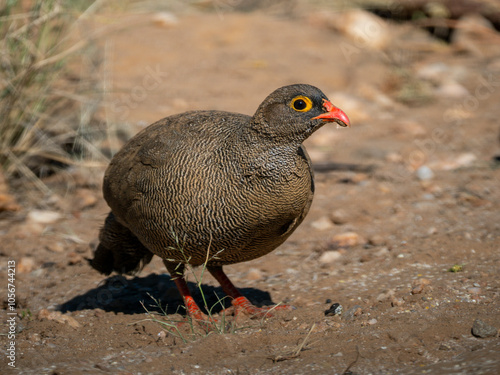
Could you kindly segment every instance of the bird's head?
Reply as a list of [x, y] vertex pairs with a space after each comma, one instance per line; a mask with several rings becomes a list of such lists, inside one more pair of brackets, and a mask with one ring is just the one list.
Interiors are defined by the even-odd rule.
[[347, 116], [343, 111], [332, 104], [322, 91], [312, 85], [299, 84], [278, 88], [264, 100], [257, 110], [253, 118], [253, 128], [260, 132], [265, 136], [269, 136], [275, 139], [282, 139], [293, 142], [297, 141], [301, 142], [311, 135], [315, 131], [328, 122], [334, 122], [341, 126], [346, 127], [350, 127], [350, 122]]

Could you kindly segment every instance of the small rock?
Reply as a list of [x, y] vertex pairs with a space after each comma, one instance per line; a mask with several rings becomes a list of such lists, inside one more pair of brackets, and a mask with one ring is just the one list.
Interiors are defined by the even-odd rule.
[[472, 287], [467, 289], [467, 292], [473, 295], [478, 295], [482, 293], [482, 289], [479, 287]]
[[46, 244], [46, 249], [52, 252], [59, 253], [63, 252], [64, 251], [64, 247], [61, 242], [53, 242], [47, 245]]
[[412, 287], [411, 294], [419, 294], [423, 292], [426, 289], [430, 288], [431, 281], [428, 279], [424, 278], [420, 278], [418, 279], [413, 281], [412, 283]]
[[354, 319], [356, 317], [360, 316], [362, 313], [362, 307], [358, 305], [355, 305], [348, 310], [347, 310], [343, 316], [344, 320], [345, 320], [349, 321]]
[[71, 252], [67, 254], [68, 260], [68, 265], [76, 265], [82, 263], [84, 259], [81, 255], [76, 253], [77, 252]]
[[168, 12], [159, 12], [155, 14], [154, 14], [152, 18], [153, 23], [161, 27], [163, 27], [167, 28], [175, 26], [178, 22], [178, 21], [177, 17], [173, 14]]
[[490, 325], [479, 319], [476, 319], [473, 324], [472, 329], [472, 334], [475, 336], [480, 338], [495, 337], [498, 335], [498, 329]]
[[464, 98], [470, 95], [469, 91], [463, 86], [457, 82], [451, 79], [448, 79], [439, 86], [435, 91], [436, 95], [440, 96], [446, 99], [451, 98], [451, 99]]
[[46, 309], [41, 309], [36, 317], [40, 320], [51, 320], [55, 321], [59, 323], [67, 324], [74, 328], [79, 328], [80, 324], [72, 317], [68, 315], [63, 314], [59, 311], [50, 311]]
[[30, 221], [41, 224], [51, 224], [56, 222], [62, 218], [62, 216], [59, 212], [44, 210], [33, 210], [28, 213], [27, 218]]
[[357, 48], [361, 48], [365, 46], [372, 49], [379, 50], [384, 48], [389, 44], [391, 33], [389, 30], [388, 24], [381, 18], [367, 11], [359, 9], [355, 9], [342, 13], [342, 22], [338, 22], [338, 15], [336, 14], [328, 24], [331, 27], [341, 32], [350, 38]]
[[18, 211], [22, 208], [17, 204], [15, 197], [7, 193], [0, 193], [0, 212], [9, 211], [11, 212]]
[[263, 275], [262, 271], [256, 268], [250, 268], [246, 276], [248, 280], [259, 280], [263, 279]]
[[391, 299], [391, 305], [392, 307], [401, 306], [404, 304], [404, 300], [401, 299], [394, 296], [392, 296]]
[[433, 172], [429, 167], [424, 165], [417, 169], [416, 174], [417, 178], [420, 180], [424, 181], [432, 179], [434, 177], [434, 173]]
[[313, 222], [311, 224], [312, 227], [318, 230], [324, 230], [331, 229], [333, 226], [333, 224], [329, 218], [325, 216], [324, 216], [317, 220], [316, 220]]
[[332, 263], [339, 259], [342, 255], [339, 251], [326, 251], [320, 256], [319, 261], [319, 262], [323, 264], [327, 264]]
[[330, 218], [333, 223], [337, 225], [342, 225], [348, 222], [348, 215], [346, 211], [342, 209], [337, 209], [331, 213]]
[[324, 314], [326, 315], [324, 316], [330, 316], [341, 315], [343, 310], [343, 306], [338, 303], [333, 303], [330, 307], [329, 309], [325, 310]]
[[446, 63], [441, 62], [434, 63], [425, 65], [419, 69], [416, 74], [418, 78], [428, 80], [432, 82], [437, 83], [441, 82], [443, 78], [449, 75], [450, 68]]
[[17, 272], [22, 273], [29, 273], [33, 270], [35, 266], [35, 262], [34, 258], [30, 257], [22, 257], [17, 264]]
[[379, 294], [376, 299], [378, 302], [382, 302], [388, 300], [392, 300], [395, 294], [395, 290], [391, 289], [392, 290], [389, 290]]
[[403, 162], [404, 158], [403, 157], [400, 153], [394, 152], [389, 152], [385, 157], [385, 158], [388, 162], [395, 163], [399, 163]]
[[383, 247], [381, 247], [380, 250], [378, 250], [375, 254], [375, 256], [380, 257], [387, 255], [389, 252], [389, 248], [385, 246]]
[[461, 153], [455, 160], [456, 164], [456, 168], [458, 168], [468, 166], [474, 163], [477, 159], [477, 157], [472, 153]]
[[13, 195], [9, 194], [9, 187], [5, 178], [1, 170], [0, 173], [0, 212], [7, 211], [17, 211], [21, 209], [21, 208], [17, 203], [16, 199]]
[[365, 239], [358, 234], [354, 232], [346, 232], [333, 236], [329, 242], [329, 246], [332, 248], [344, 248], [351, 247], [362, 244], [361, 245], [366, 243]]
[[369, 325], [373, 325], [377, 323], [378, 322], [377, 319], [373, 318], [374, 319], [370, 319], [368, 322]]
[[386, 244], [386, 240], [382, 235], [376, 234], [369, 237], [368, 242], [370, 245], [375, 246], [382, 246]]

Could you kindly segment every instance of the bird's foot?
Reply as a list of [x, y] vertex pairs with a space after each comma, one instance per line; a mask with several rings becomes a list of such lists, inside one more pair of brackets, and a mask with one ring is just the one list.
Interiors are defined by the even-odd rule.
[[180, 327], [186, 324], [191, 324], [195, 323], [207, 332], [214, 331], [217, 324], [218, 320], [211, 316], [209, 316], [202, 312], [194, 300], [191, 296], [186, 296], [185, 301], [186, 310], [188, 317], [177, 325]]
[[244, 296], [241, 296], [234, 299], [232, 303], [235, 309], [235, 315], [237, 315], [240, 311], [248, 315], [252, 318], [256, 318], [273, 317], [273, 311], [284, 310], [295, 310], [295, 306], [280, 304], [274, 306], [264, 307], [258, 307], [254, 305]]

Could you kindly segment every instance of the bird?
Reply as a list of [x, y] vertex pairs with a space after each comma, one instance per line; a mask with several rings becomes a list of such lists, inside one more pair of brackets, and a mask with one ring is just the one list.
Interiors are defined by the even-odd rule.
[[115, 154], [105, 172], [103, 183], [103, 196], [111, 209], [99, 233], [99, 242], [90, 265], [107, 276], [114, 271], [120, 274], [136, 274], [156, 255], [160, 257], [175, 283], [183, 299], [187, 315], [193, 319], [207, 321], [207, 316], [200, 309], [193, 298], [184, 276], [186, 266], [204, 266], [220, 284], [225, 294], [229, 296], [235, 309], [256, 316], [264, 316], [272, 307], [255, 307], [234, 285], [222, 269], [226, 265], [253, 260], [272, 251], [282, 244], [303, 221], [310, 208], [315, 188], [311, 161], [302, 142], [326, 123], [335, 123], [343, 127], [351, 126], [348, 116], [330, 101], [320, 89], [306, 84], [294, 84], [275, 89], [258, 107], [253, 116], [230, 112], [210, 110], [194, 110], [166, 117], [148, 126], [134, 136]]

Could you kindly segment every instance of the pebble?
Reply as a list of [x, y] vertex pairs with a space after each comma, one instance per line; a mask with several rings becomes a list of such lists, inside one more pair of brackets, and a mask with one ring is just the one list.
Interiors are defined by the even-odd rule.
[[350, 321], [357, 317], [361, 315], [363, 311], [361, 306], [359, 305], [354, 305], [354, 306], [347, 310], [343, 316], [344, 320]]
[[0, 212], [7, 211], [17, 211], [22, 208], [17, 204], [16, 198], [8, 192], [9, 187], [4, 176], [0, 170]]
[[378, 322], [377, 319], [373, 318], [374, 319], [370, 319], [368, 322], [369, 325], [373, 325], [377, 323]]
[[431, 227], [427, 230], [427, 234], [429, 235], [433, 235], [437, 233], [438, 233], [438, 231], [436, 227]]
[[433, 172], [429, 167], [424, 165], [424, 166], [419, 167], [416, 171], [416, 175], [419, 180], [423, 181], [430, 180], [434, 177], [434, 173]]
[[61, 242], [53, 242], [47, 245], [46, 244], [46, 249], [52, 252], [59, 253], [63, 252], [64, 251], [64, 247]]
[[353, 9], [342, 14], [342, 22], [338, 22], [337, 13], [330, 23], [329, 26], [341, 32], [352, 40], [356, 47], [361, 48], [365, 46], [371, 49], [378, 50], [383, 49], [389, 44], [391, 35], [388, 24], [381, 18], [367, 11], [359, 9]]
[[450, 68], [448, 65], [442, 62], [438, 62], [436, 63], [432, 63], [424, 66], [419, 69], [416, 74], [419, 78], [431, 81], [435, 83], [440, 82], [443, 78], [449, 74]]
[[395, 290], [391, 289], [392, 290], [389, 290], [379, 294], [376, 299], [378, 302], [382, 302], [387, 300], [391, 300], [393, 299], [395, 294]]
[[177, 17], [173, 14], [169, 12], [157, 12], [159, 13], [154, 14], [152, 18], [153, 23], [161, 27], [163, 27], [167, 28], [175, 26], [178, 22], [178, 21]]
[[44, 224], [51, 224], [56, 222], [62, 218], [62, 214], [58, 212], [45, 210], [33, 210], [28, 213], [27, 218], [30, 221], [35, 223]]
[[249, 280], [259, 280], [263, 279], [263, 274], [261, 270], [256, 268], [250, 268], [248, 272], [247, 273], [246, 278]]
[[482, 289], [479, 287], [472, 287], [467, 289], [467, 292], [473, 295], [478, 295], [482, 293]]
[[80, 324], [72, 317], [68, 315], [64, 314], [63, 314], [59, 311], [50, 311], [46, 309], [41, 309], [36, 317], [40, 320], [45, 320], [43, 319], [55, 321], [59, 323], [67, 324], [74, 328], [79, 328]]
[[339, 234], [335, 235], [331, 238], [329, 242], [329, 246], [333, 248], [344, 248], [351, 247], [362, 244], [366, 243], [365, 239], [358, 234], [354, 232], [346, 232]]
[[403, 157], [400, 153], [394, 152], [389, 152], [385, 157], [385, 158], [388, 162], [395, 163], [399, 163], [403, 162], [404, 158]]
[[374, 254], [378, 257], [381, 257], [387, 255], [389, 252], [389, 248], [384, 246], [385, 247], [380, 248], [380, 250], [379, 250]]
[[311, 225], [314, 229], [321, 230], [325, 230], [330, 229], [333, 227], [333, 223], [332, 222], [328, 217], [324, 216], [320, 218], [319, 219], [312, 222]]
[[67, 254], [68, 260], [68, 265], [76, 265], [82, 263], [84, 259], [82, 255], [75, 253], [77, 252], [71, 252]]
[[412, 287], [411, 294], [418, 294], [422, 293], [425, 289], [429, 289], [430, 287], [431, 281], [428, 279], [424, 278], [420, 278], [418, 279], [413, 281], [412, 283]]
[[455, 159], [456, 165], [457, 163], [457, 168], [461, 167], [468, 166], [475, 162], [477, 159], [476, 155], [472, 153], [462, 153]]
[[434, 170], [454, 170], [472, 165], [473, 163], [477, 161], [477, 157], [474, 153], [466, 152], [468, 153], [463, 153], [453, 157], [447, 160], [443, 160], [435, 162], [431, 165]]
[[442, 97], [446, 99], [450, 98], [451, 99], [464, 98], [470, 95], [469, 91], [463, 86], [457, 82], [451, 79], [449, 79], [444, 82], [435, 90], [435, 94]]
[[11, 212], [18, 211], [22, 208], [17, 204], [15, 197], [7, 193], [0, 193], [0, 212], [9, 211]]
[[386, 240], [382, 235], [376, 234], [371, 236], [370, 236], [368, 240], [368, 243], [373, 246], [382, 246], [386, 244]]
[[472, 334], [477, 337], [481, 338], [494, 337], [498, 336], [498, 329], [490, 325], [479, 319], [476, 319], [473, 324], [472, 329]]
[[327, 264], [332, 263], [339, 259], [342, 255], [339, 251], [326, 251], [320, 256], [319, 261], [320, 263]]
[[342, 209], [337, 209], [331, 213], [330, 218], [333, 223], [337, 225], [342, 225], [348, 222], [348, 215], [346, 211]]
[[29, 273], [33, 270], [35, 266], [35, 262], [34, 258], [30, 257], [22, 257], [17, 264], [17, 272], [22, 273]]

